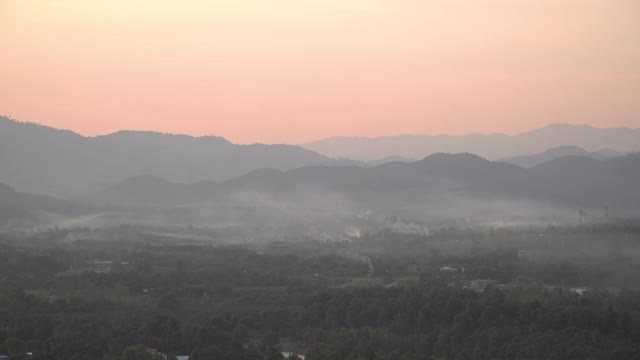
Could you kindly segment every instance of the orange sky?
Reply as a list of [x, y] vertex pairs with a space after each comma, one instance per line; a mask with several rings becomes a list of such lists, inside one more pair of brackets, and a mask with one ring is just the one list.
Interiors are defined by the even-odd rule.
[[212, 134], [223, 136], [235, 142], [299, 143], [335, 135], [373, 136], [418, 133], [518, 132], [554, 122], [640, 127], [640, 0], [629, 0], [166, 0], [0, 0], [0, 114], [93, 135], [127, 128], [199, 135]]

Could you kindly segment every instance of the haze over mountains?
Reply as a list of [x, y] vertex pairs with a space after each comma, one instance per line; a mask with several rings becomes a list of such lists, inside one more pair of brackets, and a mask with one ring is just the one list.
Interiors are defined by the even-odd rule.
[[175, 226], [200, 226], [241, 230], [249, 237], [288, 234], [307, 235], [319, 228], [339, 234], [349, 230], [386, 227], [390, 217], [435, 224], [463, 219], [474, 225], [498, 221], [516, 223], [576, 223], [579, 209], [585, 209], [597, 217], [595, 221], [604, 222], [603, 208], [609, 207], [612, 216], [621, 217], [637, 216], [640, 211], [640, 192], [636, 191], [640, 178], [640, 153], [604, 160], [568, 155], [528, 169], [501, 162], [492, 162], [471, 154], [435, 154], [414, 163], [393, 162], [373, 167], [345, 166], [341, 167], [315, 166], [283, 171], [271, 169], [256, 170], [238, 178], [222, 182], [174, 183], [154, 176], [137, 176], [118, 183], [100, 192], [72, 201], [20, 193], [6, 186], [0, 186], [0, 225], [12, 224], [26, 226], [100, 226], [128, 224]]
[[[400, 157], [391, 157], [377, 163], [333, 159], [297, 146], [273, 145], [234, 145], [221, 138], [124, 131], [105, 136], [85, 137], [72, 132], [0, 118], [0, 200], [0, 224], [55, 226], [101, 226], [128, 223], [215, 227], [241, 229], [243, 237], [284, 234], [307, 234], [320, 228], [338, 233], [385, 224], [392, 217], [427, 220], [466, 219], [472, 221], [575, 222], [578, 208], [600, 211], [607, 205], [616, 216], [636, 216], [640, 211], [640, 158], [639, 154], [620, 155], [617, 151], [632, 150], [637, 130], [577, 128], [592, 134], [590, 146], [599, 150], [608, 146], [615, 149], [591, 152], [576, 146], [562, 146], [541, 153], [492, 161], [470, 153], [437, 153], [416, 161]], [[533, 132], [514, 137], [502, 135], [474, 135], [483, 141], [476, 143], [495, 154], [515, 151], [511, 143], [517, 138], [535, 139], [537, 135]], [[551, 126], [538, 131], [558, 143], [585, 142], [585, 136], [571, 137], [566, 134], [567, 126]], [[465, 140], [471, 148], [474, 142], [464, 137], [451, 137], [450, 149]], [[498, 139], [494, 151], [486, 142], [490, 139]], [[612, 144], [614, 134], [621, 140]]]
[[[404, 208], [424, 208], [453, 205], [458, 200], [476, 200], [481, 206], [502, 201], [560, 205], [569, 208], [611, 206], [626, 210], [640, 210], [640, 193], [634, 190], [635, 184], [640, 183], [640, 153], [603, 161], [586, 157], [574, 156], [563, 157], [528, 169], [509, 164], [489, 161], [471, 154], [435, 154], [414, 163], [394, 162], [372, 167], [305, 167], [287, 171], [269, 170], [258, 170], [241, 177], [220, 183], [204, 182], [189, 185], [170, 183], [153, 177], [139, 177], [128, 180], [111, 187], [99, 196], [104, 201], [141, 205], [183, 205], [216, 201], [231, 195], [246, 194], [266, 196], [275, 201], [301, 204], [312, 195], [322, 198], [339, 198], [364, 210], [368, 208], [399, 211]], [[435, 208], [428, 211], [435, 213], [439, 212]], [[458, 209], [462, 214], [465, 209]]]
[[447, 135], [437, 136], [410, 135], [392, 136], [375, 138], [335, 137], [305, 144], [303, 147], [334, 158], [348, 158], [356, 160], [371, 161], [391, 157], [400, 157], [418, 159], [438, 152], [453, 153], [469, 152], [493, 160], [542, 152], [559, 146], [572, 145], [580, 147], [589, 152], [596, 152], [606, 148], [623, 153], [640, 152], [640, 129], [618, 128], [597, 128], [581, 125], [553, 124], [543, 128], [511, 136], [500, 134], [475, 134], [451, 136]]
[[[29, 123], [21, 123], [0, 116], [0, 181], [24, 192], [67, 197], [97, 193], [116, 183], [135, 176], [155, 176], [170, 182], [194, 183], [202, 181], [218, 181], [232, 179], [259, 168], [289, 170], [301, 167], [321, 165], [332, 166], [354, 165], [373, 166], [390, 161], [420, 159], [432, 153], [455, 153], [468, 152], [490, 159], [496, 159], [528, 167], [565, 155], [587, 155], [601, 159], [640, 150], [640, 129], [598, 129], [586, 126], [554, 125], [519, 135], [408, 136], [366, 139], [334, 138], [301, 147], [289, 145], [236, 145], [216, 136], [200, 137], [133, 131], [123, 131], [104, 136], [86, 137], [72, 132]], [[584, 150], [573, 147], [560, 148], [534, 157], [513, 157], [547, 150], [560, 145], [581, 146]], [[372, 160], [367, 163], [350, 160], [344, 158]], [[597, 153], [605, 148], [610, 149], [607, 153]], [[325, 154], [320, 155], [309, 148]]]
[[291, 169], [302, 166], [350, 164], [354, 162], [334, 160], [297, 146], [285, 145], [235, 145], [222, 138], [212, 136], [200, 137], [133, 131], [123, 131], [104, 136], [86, 137], [73, 132], [29, 123], [19, 123], [5, 117], [0, 117], [0, 167], [2, 171], [0, 181], [12, 186], [20, 191], [66, 197], [96, 192], [127, 178], [140, 175], [152, 175], [178, 182], [195, 182], [203, 180], [222, 180], [239, 176], [257, 168]]
[[603, 160], [621, 156], [625, 154], [609, 149], [603, 149], [593, 152], [589, 152], [577, 146], [562, 146], [547, 150], [541, 153], [535, 154], [518, 156], [500, 159], [498, 161], [512, 164], [528, 168], [562, 157], [569, 156], [580, 156]]
[[49, 221], [55, 222], [68, 217], [80, 216], [100, 211], [102, 207], [65, 200], [43, 195], [36, 195], [18, 192], [14, 189], [4, 184], [0, 183], [0, 227], [8, 225], [29, 226], [43, 223], [47, 217]]

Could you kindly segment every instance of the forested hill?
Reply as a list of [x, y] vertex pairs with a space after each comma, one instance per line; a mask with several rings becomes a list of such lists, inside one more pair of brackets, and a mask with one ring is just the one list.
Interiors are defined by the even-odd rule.
[[183, 204], [212, 202], [233, 193], [262, 194], [276, 199], [301, 204], [312, 195], [338, 197], [374, 209], [395, 209], [418, 204], [430, 205], [435, 208], [439, 204], [450, 209], [459, 200], [464, 199], [460, 214], [464, 214], [464, 207], [474, 202], [480, 206], [502, 201], [516, 201], [523, 205], [530, 204], [553, 204], [572, 208], [609, 206], [634, 211], [640, 208], [640, 193], [635, 189], [640, 181], [640, 153], [606, 160], [599, 160], [587, 157], [573, 156], [564, 157], [527, 169], [510, 164], [489, 161], [471, 154], [435, 154], [414, 163], [393, 162], [371, 167], [305, 167], [287, 171], [268, 169], [259, 170], [229, 181], [216, 183], [206, 182], [191, 184], [177, 184], [153, 177], [141, 177], [133, 178], [110, 187], [96, 198], [106, 201], [134, 204]]
[[0, 226], [6, 225], [10, 222], [27, 225], [30, 224], [39, 224], [41, 216], [49, 214], [56, 214], [63, 217], [75, 215], [86, 214], [97, 211], [101, 207], [79, 203], [41, 195], [35, 195], [18, 192], [8, 185], [0, 183]]
[[457, 153], [462, 152], [470, 152], [492, 160], [541, 152], [561, 146], [571, 145], [580, 147], [589, 152], [597, 152], [603, 149], [610, 149], [624, 153], [640, 151], [640, 129], [630, 128], [599, 128], [583, 125], [561, 124], [551, 124], [542, 128], [513, 135], [499, 134], [439, 135], [410, 135], [388, 136], [373, 138], [343, 137], [335, 137], [304, 144], [304, 147], [332, 157], [345, 157], [357, 160], [372, 161], [390, 157], [421, 158], [439, 152]]
[[149, 132], [123, 131], [104, 136], [86, 137], [72, 132], [29, 123], [21, 123], [0, 115], [0, 173], [0, 181], [26, 192], [60, 196], [85, 194], [97, 191], [116, 182], [133, 176], [144, 175], [159, 176], [175, 182], [191, 182], [228, 179], [239, 176], [257, 168], [268, 167], [285, 170], [310, 165], [333, 165], [350, 164], [354, 162], [334, 160], [297, 146], [285, 145], [236, 145], [222, 138], [213, 136], [197, 137]]

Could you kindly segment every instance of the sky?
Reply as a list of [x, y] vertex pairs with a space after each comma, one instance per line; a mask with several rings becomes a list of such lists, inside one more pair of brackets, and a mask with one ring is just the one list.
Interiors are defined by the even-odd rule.
[[222, 136], [237, 143], [302, 143], [332, 136], [381, 136], [403, 134], [515, 133], [558, 122], [604, 126], [640, 127], [640, 0], [130, 0], [0, 0], [0, 113], [17, 119], [69, 129], [89, 136], [125, 129]]

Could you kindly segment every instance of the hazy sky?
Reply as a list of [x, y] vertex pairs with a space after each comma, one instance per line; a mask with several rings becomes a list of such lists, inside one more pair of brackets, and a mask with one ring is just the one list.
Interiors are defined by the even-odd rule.
[[70, 129], [89, 135], [108, 133], [120, 129], [142, 129], [178, 133], [222, 135], [235, 142], [298, 143], [335, 135], [373, 136], [418, 133], [518, 132], [554, 122], [640, 127], [640, 0], [166, 0], [0, 0], [0, 112], [15, 118]]

